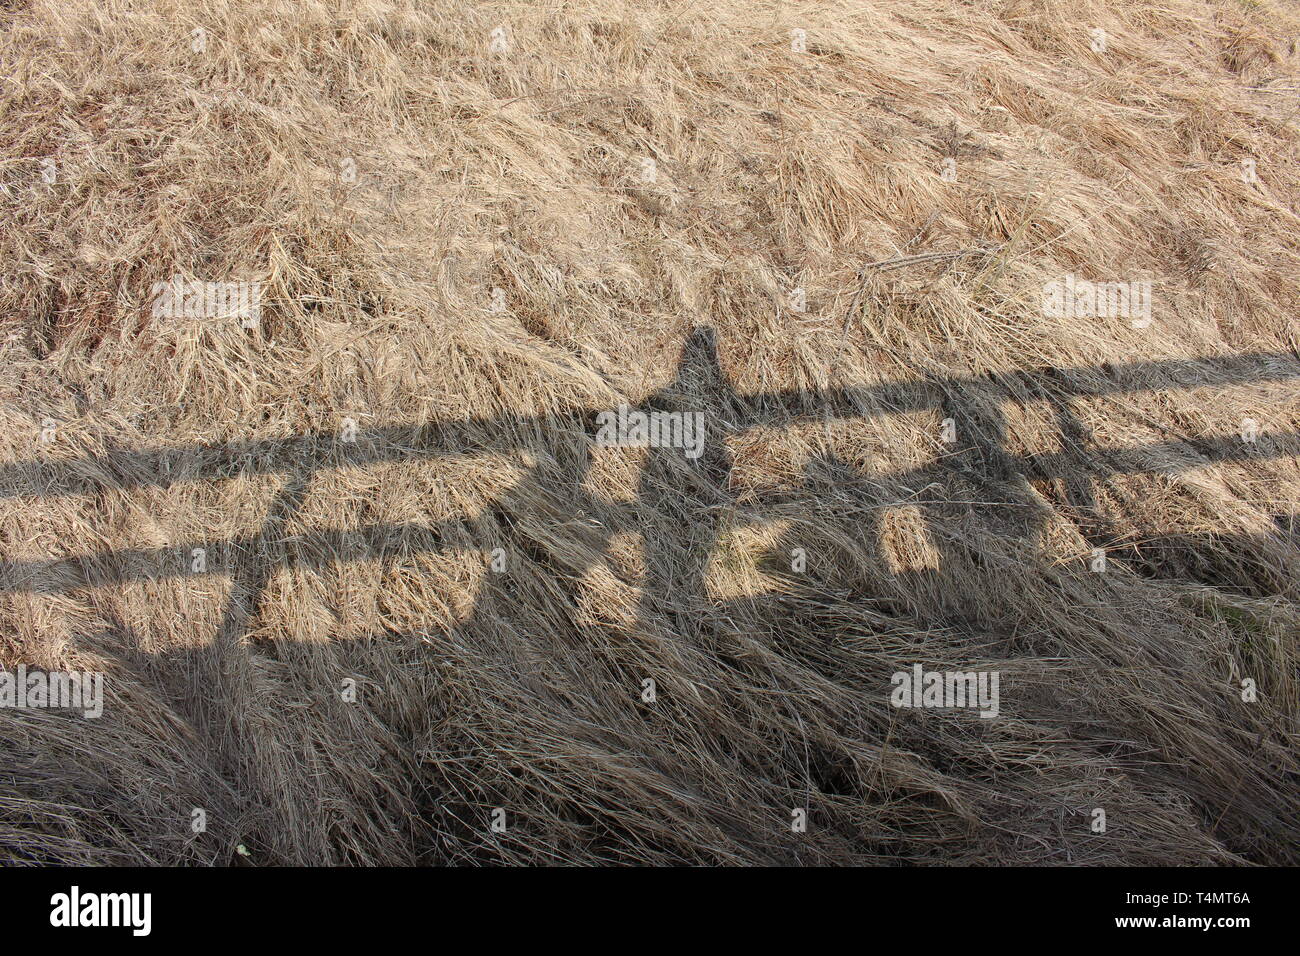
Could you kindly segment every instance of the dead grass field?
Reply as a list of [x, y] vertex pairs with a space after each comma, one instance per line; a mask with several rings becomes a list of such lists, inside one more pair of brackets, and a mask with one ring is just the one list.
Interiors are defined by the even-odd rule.
[[[862, 864], [1294, 864], [1299, 862], [1300, 346], [1300, 12], [1285, 2], [950, 0], [467, 3], [9, 1], [0, 12], [0, 665], [105, 672], [105, 715], [0, 708], [0, 862], [119, 864], [855, 863]], [[595, 444], [593, 415], [621, 404], [705, 413], [705, 454]], [[917, 664], [936, 670], [998, 670], [1000, 714], [891, 707], [891, 675]], [[1151, 282], [1153, 323], [1044, 313], [1044, 284], [1071, 274], [1094, 282]], [[262, 283], [260, 321], [156, 315], [156, 284], [171, 279]]]

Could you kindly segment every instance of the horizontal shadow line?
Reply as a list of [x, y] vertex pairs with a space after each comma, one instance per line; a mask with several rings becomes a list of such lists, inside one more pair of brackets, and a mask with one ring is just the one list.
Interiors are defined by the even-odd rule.
[[[505, 452], [528, 445], [541, 431], [590, 421], [601, 408], [567, 406], [547, 415], [497, 414], [358, 432], [357, 443], [341, 443], [337, 430], [318, 430], [290, 438], [223, 443], [195, 443], [139, 450], [122, 450], [49, 462], [31, 459], [0, 466], [0, 497], [57, 497], [145, 487], [169, 488], [179, 483], [291, 472], [305, 465], [310, 471], [492, 451]], [[1153, 390], [1144, 378], [1175, 378], [1174, 388], [1189, 389], [1300, 380], [1300, 359], [1290, 352], [1266, 352], [1237, 356], [1148, 361], [1108, 367], [1085, 366], [1066, 369], [1048, 366], [987, 376], [936, 378], [868, 387], [813, 391], [783, 390], [745, 395], [727, 391], [711, 415], [722, 421], [721, 434], [733, 434], [754, 428], [893, 415], [945, 408], [953, 393], [996, 385], [1006, 392], [1006, 401], [1055, 401]]]
[[[196, 576], [187, 568], [192, 549], [203, 548], [209, 563], [208, 574], [226, 573], [238, 563], [238, 553], [274, 545], [287, 554], [298, 550], [295, 562], [318, 568], [338, 560], [365, 560], [391, 553], [422, 553], [461, 550], [489, 551], [491, 546], [470, 549], [445, 547], [441, 542], [466, 530], [465, 519], [431, 524], [374, 524], [355, 529], [334, 529], [268, 540], [264, 532], [223, 539], [206, 539], [155, 549], [125, 549], [64, 559], [0, 562], [0, 593], [55, 593], [134, 580], [152, 580]], [[1300, 433], [1287, 433], [1288, 442], [1248, 445], [1236, 436], [1188, 442], [1157, 443], [1125, 449], [1088, 448], [1092, 470], [1078, 470], [1077, 452], [1059, 452], [1010, 459], [1020, 475], [1033, 478], [1084, 477], [1186, 470], [1226, 461], [1259, 460], [1300, 455]], [[942, 477], [966, 460], [960, 452], [927, 466], [894, 473], [863, 475], [864, 480], [905, 486]], [[600, 504], [601, 516], [635, 529], [638, 504]], [[603, 539], [626, 528], [609, 523], [600, 533]], [[1170, 457], [1174, 463], [1156, 467], [1150, 465], [1151, 457]], [[313, 555], [313, 550], [328, 550], [329, 556]], [[392, 549], [382, 548], [383, 542], [394, 542]], [[760, 512], [755, 512], [755, 521], [764, 520]]]

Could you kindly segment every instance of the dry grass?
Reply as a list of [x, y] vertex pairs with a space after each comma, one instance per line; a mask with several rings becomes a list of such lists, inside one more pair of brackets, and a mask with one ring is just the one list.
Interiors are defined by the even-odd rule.
[[[33, 0], [0, 5], [0, 549], [0, 664], [106, 671], [104, 718], [0, 709], [0, 861], [92, 863], [1297, 863], [1300, 807], [1296, 730], [1300, 575], [1292, 516], [1300, 512], [1297, 328], [1300, 20], [1290, 3], [1082, 0], [516, 4]], [[706, 456], [595, 447], [589, 412], [647, 398], [708, 414]], [[891, 708], [889, 677], [910, 666], [1001, 671], [1001, 716]], [[151, 317], [151, 285], [173, 276], [264, 282], [262, 324]], [[1046, 317], [1038, 305], [1043, 283], [1071, 272], [1092, 280], [1152, 280], [1156, 322]], [[208, 545], [211, 574], [185, 574], [191, 546]], [[489, 31], [508, 23], [510, 52], [490, 54]], [[360, 423], [355, 445], [336, 440], [343, 417]], [[807, 833], [790, 832], [790, 808], [808, 808]], [[1236, 438], [1244, 417], [1260, 422], [1258, 443]], [[941, 418], [955, 418], [958, 445], [940, 442]], [[1095, 547], [1108, 549], [1107, 573], [1087, 570]], [[807, 312], [787, 307], [794, 286], [807, 290]], [[807, 572], [791, 573], [788, 553], [808, 551]], [[807, 30], [807, 53], [791, 51], [792, 28]], [[510, 571], [488, 570], [499, 546]]]

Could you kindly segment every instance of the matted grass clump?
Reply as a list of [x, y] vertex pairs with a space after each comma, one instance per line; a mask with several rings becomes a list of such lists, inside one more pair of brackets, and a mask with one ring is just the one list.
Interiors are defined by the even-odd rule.
[[[18, 1], [0, 11], [0, 670], [102, 672], [104, 714], [0, 706], [0, 863], [315, 864], [565, 863], [1294, 864], [1300, 861], [1297, 640], [1300, 629], [1300, 367], [1296, 288], [1300, 270], [1300, 17], [1291, 3], [1101, 0], [531, 3]], [[998, 675], [996, 710], [897, 706], [894, 677], [915, 668]], [[600, 425], [622, 406], [703, 423], [698, 448], [611, 446]], [[1102, 283], [1101, 299], [1059, 299]]]

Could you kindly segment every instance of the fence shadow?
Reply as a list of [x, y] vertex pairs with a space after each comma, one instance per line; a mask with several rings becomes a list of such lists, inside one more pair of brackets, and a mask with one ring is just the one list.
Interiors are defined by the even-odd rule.
[[[1121, 448], [1098, 448], [1070, 404], [1077, 399], [1146, 391], [1152, 378], [1192, 389], [1300, 380], [1300, 358], [1285, 352], [1190, 360], [1165, 360], [1095, 368], [1043, 368], [1000, 375], [928, 379], [870, 387], [740, 394], [731, 388], [720, 366], [712, 330], [697, 327], [690, 335], [672, 381], [640, 404], [643, 410], [705, 410], [706, 440], [703, 456], [690, 461], [676, 448], [649, 448], [633, 502], [614, 505], [582, 496], [598, 409], [574, 406], [546, 417], [507, 414], [432, 422], [420, 428], [381, 427], [361, 434], [355, 444], [340, 444], [335, 433], [320, 431], [285, 439], [127, 449], [51, 462], [33, 460], [0, 466], [0, 497], [55, 497], [257, 475], [283, 476], [259, 533], [234, 538], [193, 540], [158, 549], [120, 549], [62, 559], [0, 561], [0, 593], [68, 593], [130, 581], [190, 576], [187, 557], [197, 547], [207, 551], [208, 572], [233, 578], [224, 613], [212, 644], [170, 655], [190, 686], [182, 705], [229, 769], [237, 769], [239, 742], [254, 732], [228, 703], [242, 698], [237, 684], [247, 678], [247, 636], [277, 565], [300, 567], [390, 555], [396, 540], [404, 553], [453, 551], [465, 528], [459, 519], [432, 527], [389, 524], [288, 534], [315, 475], [334, 468], [519, 451], [525, 436], [554, 435], [562, 478], [536, 467], [493, 506], [508, 529], [516, 509], [537, 498], [571, 503], [572, 512], [592, 515], [591, 551], [603, 554], [615, 534], [639, 530], [647, 513], [670, 516], [677, 540], [648, 537], [638, 616], [688, 645], [708, 647], [698, 634], [710, 623], [694, 610], [707, 605], [704, 577], [725, 521], [761, 524], [775, 514], [798, 514], [833, 495], [865, 503], [891, 501], [916, 505], [940, 555], [938, 567], [910, 573], [919, 581], [941, 575], [952, 554], [946, 551], [942, 504], [918, 499], [913, 489], [939, 485], [954, 476], [984, 492], [984, 511], [1000, 511], [1003, 526], [1028, 553], [1036, 546], [1041, 512], [1027, 507], [1017, 483], [1055, 481], [1094, 547], [1131, 549], [1124, 556], [1149, 561], [1151, 570], [1172, 563], [1194, 578], [1205, 572], [1197, 556], [1203, 542], [1186, 535], [1159, 535], [1144, 543], [1126, 543], [1107, 522], [1093, 489], [1108, 476], [1224, 462], [1300, 455], [1300, 434], [1272, 434], [1250, 443], [1235, 435]], [[802, 488], [742, 503], [730, 492], [733, 467], [728, 440], [755, 429], [934, 410], [955, 421], [957, 441], [931, 464], [886, 475], [865, 475], [832, 457], [810, 462]], [[1059, 426], [1061, 450], [1021, 457], [1009, 451], [1003, 402], [1049, 402]], [[1279, 514], [1275, 532], [1216, 537], [1244, 556], [1261, 555], [1259, 579], [1280, 589], [1292, 582], [1276, 555], [1296, 552], [1296, 516]], [[508, 597], [492, 594], [502, 576], [487, 574], [466, 628], [489, 606], [509, 606]], [[884, 534], [878, 519], [868, 517], [849, 530], [868, 549]], [[787, 552], [808, 543], [786, 535], [776, 549]], [[510, 547], [526, 551], [528, 542], [516, 539]]]

